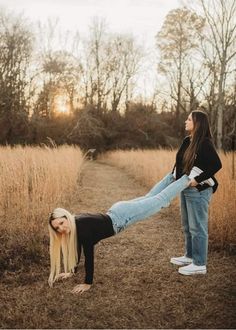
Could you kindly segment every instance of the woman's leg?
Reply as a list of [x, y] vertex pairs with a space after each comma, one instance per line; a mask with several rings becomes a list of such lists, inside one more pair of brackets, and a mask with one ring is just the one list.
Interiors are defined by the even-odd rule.
[[185, 239], [185, 256], [189, 258], [192, 258], [192, 237], [189, 228], [189, 222], [188, 215], [187, 204], [185, 194], [186, 191], [193, 188], [188, 188], [181, 192], [180, 196], [181, 210], [181, 217], [182, 223]]
[[174, 198], [183, 190], [189, 185], [190, 180], [186, 174], [178, 180], [170, 184], [157, 195], [145, 198], [138, 201], [127, 201], [119, 202], [115, 204], [108, 210], [107, 214], [111, 217], [113, 224], [116, 233], [122, 231], [126, 227], [140, 220], [144, 219], [153, 215], [158, 212], [164, 207], [169, 206], [171, 200]]
[[175, 179], [172, 173], [168, 173], [162, 180], [155, 184], [147, 194], [143, 196], [131, 200], [129, 200], [133, 202], [135, 201], [139, 201], [148, 197], [154, 196], [161, 192], [164, 189], [169, 185], [175, 181]]
[[208, 212], [209, 204], [212, 194], [212, 188], [206, 189], [200, 192], [198, 190], [189, 188], [184, 193], [186, 197], [187, 208], [188, 214], [189, 230], [191, 234], [192, 246], [192, 254], [193, 264], [198, 266], [202, 266], [207, 264], [208, 245]]

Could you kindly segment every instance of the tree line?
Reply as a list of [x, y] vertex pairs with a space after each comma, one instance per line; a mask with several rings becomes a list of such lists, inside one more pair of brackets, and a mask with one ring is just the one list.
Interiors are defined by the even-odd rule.
[[[67, 143], [79, 144], [85, 150], [92, 148], [99, 150], [107, 150], [117, 148], [176, 147], [184, 135], [183, 123], [189, 112], [200, 107], [208, 113], [217, 147], [229, 150], [235, 149], [236, 123], [236, 50], [236, 0], [195, 0], [191, 7], [176, 8], [168, 13], [162, 26], [155, 36], [156, 54], [154, 66], [149, 60], [144, 47], [131, 35], [111, 33], [104, 19], [94, 18], [89, 27], [89, 34], [85, 37], [76, 32], [62, 32], [58, 30], [58, 22], [50, 20], [45, 24], [33, 25], [23, 16], [0, 9], [0, 144], [35, 144], [46, 143], [50, 138], [58, 144]], [[146, 88], [155, 85], [147, 99], [138, 90], [137, 85], [144, 75], [145, 65], [154, 71], [153, 80]]]

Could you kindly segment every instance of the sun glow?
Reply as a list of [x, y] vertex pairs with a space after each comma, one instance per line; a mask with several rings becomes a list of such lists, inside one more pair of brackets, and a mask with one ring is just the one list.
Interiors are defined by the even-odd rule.
[[55, 111], [60, 113], [69, 114], [70, 112], [70, 108], [68, 100], [68, 96], [67, 98], [66, 95], [57, 95], [55, 98]]

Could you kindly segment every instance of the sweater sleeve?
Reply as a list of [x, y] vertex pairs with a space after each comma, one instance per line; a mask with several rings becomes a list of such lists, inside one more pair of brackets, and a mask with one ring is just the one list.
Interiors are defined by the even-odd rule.
[[84, 262], [85, 270], [85, 283], [87, 284], [91, 284], [93, 283], [94, 265], [94, 247], [93, 243], [89, 241], [83, 244], [83, 250], [85, 258], [85, 264]]
[[201, 149], [199, 152], [199, 158], [204, 159], [204, 168], [200, 168], [203, 172], [199, 175], [194, 178], [198, 183], [208, 179], [221, 169], [222, 165], [221, 161], [211, 141], [209, 140], [205, 140], [202, 145]]

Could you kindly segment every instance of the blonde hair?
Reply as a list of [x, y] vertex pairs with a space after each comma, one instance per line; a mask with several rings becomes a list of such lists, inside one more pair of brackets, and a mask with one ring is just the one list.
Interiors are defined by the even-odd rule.
[[[61, 252], [62, 252], [64, 271], [66, 273], [71, 272], [69, 273], [74, 273], [78, 262], [77, 241], [76, 229], [75, 220], [75, 216], [66, 210], [62, 208], [57, 208], [50, 214], [49, 221], [50, 248], [50, 265], [51, 263], [50, 275], [48, 281], [50, 287], [52, 287], [58, 276], [61, 270]], [[62, 235], [56, 232], [51, 225], [51, 221], [57, 218], [61, 218], [64, 217], [68, 219], [70, 227], [70, 233], [68, 234]]]

